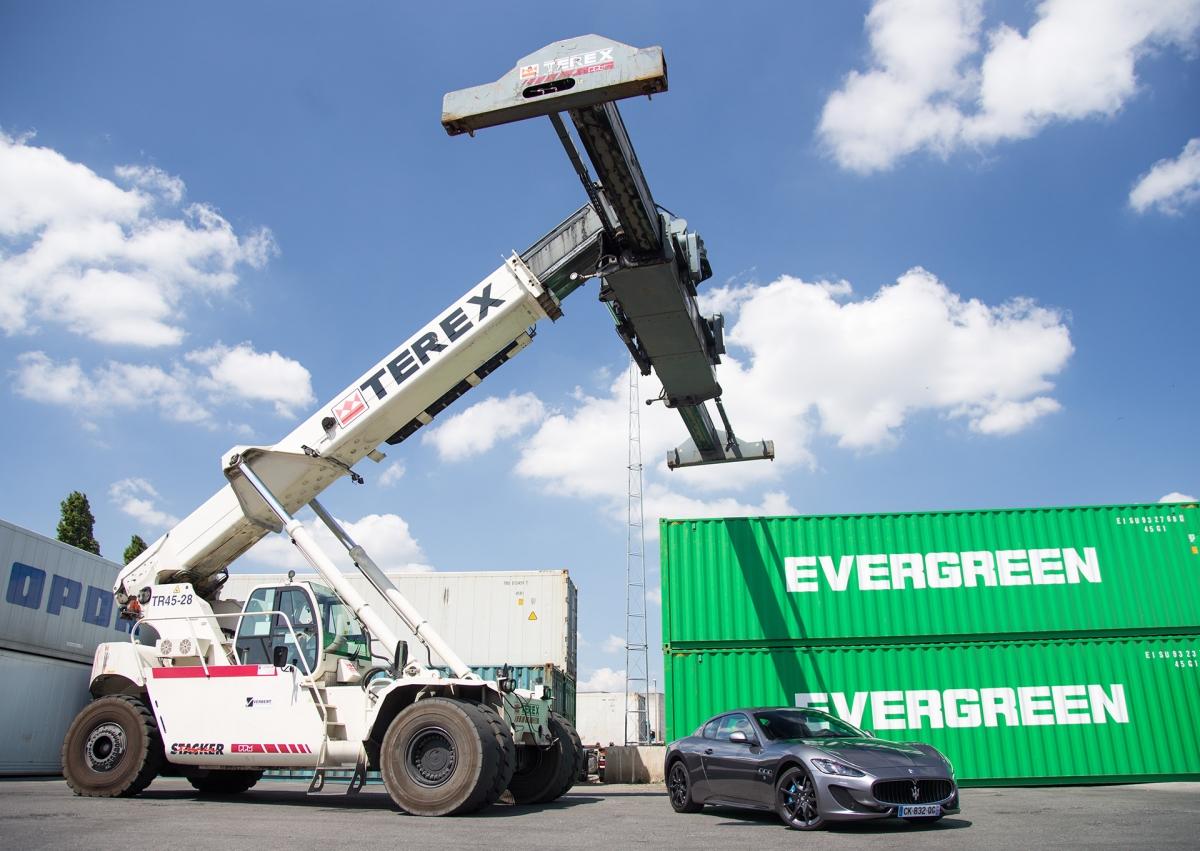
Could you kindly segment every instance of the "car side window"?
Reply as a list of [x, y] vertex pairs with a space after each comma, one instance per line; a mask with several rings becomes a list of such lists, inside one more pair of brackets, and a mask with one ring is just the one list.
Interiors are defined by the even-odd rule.
[[716, 730], [720, 719], [715, 719], [710, 721], [704, 726], [702, 734], [704, 738], [711, 739], [716, 739]]
[[718, 724], [715, 738], [722, 741], [729, 741], [733, 732], [738, 731], [744, 733], [750, 742], [757, 742], [758, 738], [753, 726], [748, 717], [741, 713], [732, 713], [721, 718]]

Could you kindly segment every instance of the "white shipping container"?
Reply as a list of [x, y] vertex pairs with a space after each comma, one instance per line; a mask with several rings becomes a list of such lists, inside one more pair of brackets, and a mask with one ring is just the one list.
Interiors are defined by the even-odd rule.
[[66, 731], [75, 716], [89, 700], [91, 665], [0, 649], [0, 681], [4, 684], [0, 699], [0, 713], [5, 733], [0, 739], [0, 775], [60, 774], [61, 769], [61, 750]]
[[[576, 675], [577, 631], [577, 591], [566, 570], [545, 571], [387, 573], [388, 577], [468, 665], [498, 666], [504, 663], [521, 667], [553, 664], [573, 679]], [[352, 572], [347, 578], [398, 635], [408, 641], [411, 658], [426, 661], [425, 651], [365, 578]], [[286, 574], [250, 574], [234, 573], [221, 591], [221, 599], [244, 601], [254, 586], [285, 583]], [[298, 574], [296, 578], [320, 581], [314, 574]], [[376, 648], [376, 652], [390, 656], [394, 648]], [[434, 666], [443, 666], [445, 661], [433, 654]]]
[[0, 606], [0, 648], [91, 664], [97, 643], [127, 639], [130, 622], [118, 620], [112, 589], [120, 568], [116, 563], [0, 520], [0, 581], [5, 592]]
[[665, 714], [665, 701], [663, 692], [650, 692], [649, 697], [649, 712], [644, 715], [646, 703], [645, 695], [637, 694], [627, 696], [625, 692], [578, 692], [576, 696], [576, 728], [584, 745], [606, 747], [612, 744], [620, 746], [626, 743], [627, 717], [630, 738], [637, 738], [634, 726], [642, 716], [648, 722], [653, 742], [662, 742]]

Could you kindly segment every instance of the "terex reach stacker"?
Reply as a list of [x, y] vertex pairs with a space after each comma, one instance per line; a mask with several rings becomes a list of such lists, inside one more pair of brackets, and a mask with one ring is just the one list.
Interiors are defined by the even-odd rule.
[[[548, 114], [586, 190], [590, 201], [523, 254], [513, 256], [273, 446], [235, 446], [222, 459], [227, 484], [121, 571], [113, 592], [123, 616], [133, 621], [129, 641], [102, 644], [94, 657], [90, 702], [74, 720], [63, 746], [64, 775], [78, 795], [134, 796], [162, 772], [185, 775], [200, 792], [234, 793], [247, 790], [269, 767], [312, 770], [311, 791], [321, 789], [327, 769], [354, 769], [349, 791], [359, 791], [368, 770], [379, 770], [394, 802], [417, 815], [465, 814], [495, 801], [507, 788], [517, 803], [546, 802], [564, 794], [578, 775], [583, 752], [571, 724], [551, 711], [546, 687], [519, 691], [504, 673], [495, 682], [479, 679], [316, 499], [323, 490], [343, 475], [362, 482], [353, 466], [365, 457], [382, 461], [381, 443], [399, 444], [532, 342], [536, 322], [561, 317], [564, 298], [592, 278], [642, 374], [656, 373], [663, 386], [661, 400], [680, 413], [692, 439], [667, 455], [670, 468], [774, 456], [771, 442], [740, 442], [725, 417], [714, 369], [723, 350], [721, 318], [698, 315], [695, 287], [712, 274], [701, 238], [655, 204], [613, 100], [666, 91], [666, 71], [661, 48], [636, 49], [595, 35], [555, 43], [525, 58], [495, 83], [446, 95], [442, 122], [451, 135]], [[256, 588], [243, 603], [218, 598], [230, 564], [271, 531], [286, 533], [321, 579]], [[423, 645], [446, 662], [450, 676], [407, 656], [408, 647], [353, 587], [294, 515], [307, 504], [328, 527], [362, 573]], [[560, 113], [571, 120], [597, 175], [590, 177]], [[725, 430], [715, 428], [705, 404], [713, 399]], [[372, 641], [388, 648], [389, 658], [376, 665]]]

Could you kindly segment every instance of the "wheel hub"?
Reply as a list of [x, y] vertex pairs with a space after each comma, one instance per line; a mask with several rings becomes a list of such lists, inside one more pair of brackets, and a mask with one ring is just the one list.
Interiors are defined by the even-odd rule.
[[444, 784], [452, 775], [456, 766], [456, 753], [453, 740], [445, 730], [435, 727], [421, 730], [411, 739], [407, 749], [406, 764], [409, 774], [416, 782], [428, 787], [435, 787]]
[[84, 746], [84, 754], [85, 762], [92, 771], [103, 773], [111, 771], [120, 761], [127, 747], [125, 732], [119, 725], [113, 722], [106, 722], [96, 727], [89, 736]]
[[806, 824], [813, 822], [818, 816], [816, 805], [815, 792], [809, 779], [805, 778], [798, 783], [794, 779], [784, 793], [784, 805], [791, 819], [797, 823]]
[[686, 771], [681, 765], [677, 764], [672, 770], [671, 775], [670, 790], [672, 798], [677, 806], [682, 806], [686, 803], [687, 793], [687, 786]]

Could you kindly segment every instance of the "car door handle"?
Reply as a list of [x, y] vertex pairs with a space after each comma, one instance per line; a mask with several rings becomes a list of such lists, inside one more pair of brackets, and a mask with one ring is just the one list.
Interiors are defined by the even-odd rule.
[[707, 755], [711, 755], [713, 752], [713, 748], [708, 748], [703, 752]]

